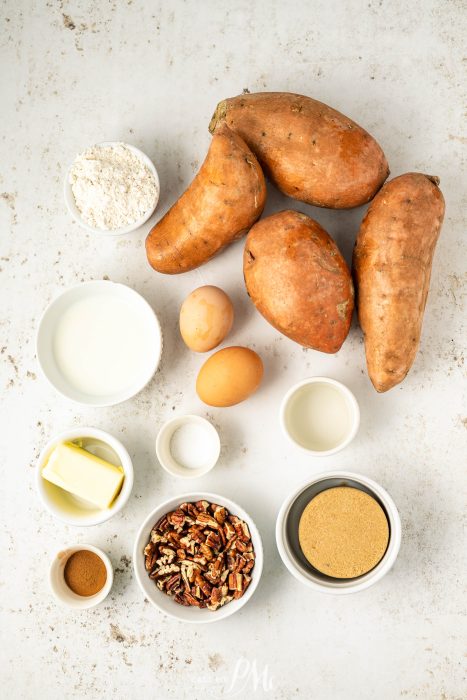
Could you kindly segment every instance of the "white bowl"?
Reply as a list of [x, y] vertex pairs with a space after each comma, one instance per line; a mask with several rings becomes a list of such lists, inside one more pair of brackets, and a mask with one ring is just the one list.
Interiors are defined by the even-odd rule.
[[[175, 417], [164, 424], [158, 434], [156, 441], [156, 453], [160, 464], [171, 475], [187, 479], [200, 477], [206, 474], [214, 467], [218, 460], [221, 447], [218, 433], [214, 426], [207, 420], [197, 415], [184, 415], [186, 416]], [[171, 451], [171, 441], [174, 434], [179, 428], [188, 425], [200, 426], [204, 431], [206, 441], [202, 455], [204, 464], [197, 468], [186, 467], [181, 461], [177, 461]], [[187, 447], [192, 449], [193, 445]]]
[[[102, 602], [107, 596], [112, 588], [113, 580], [113, 569], [109, 557], [101, 550], [93, 545], [85, 544], [80, 544], [60, 551], [54, 559], [51, 565], [49, 573], [49, 580], [50, 586], [55, 597], [58, 602], [67, 607], [77, 609], [88, 609], [96, 606]], [[64, 577], [64, 571], [67, 560], [74, 552], [83, 550], [91, 551], [101, 558], [105, 565], [107, 573], [107, 577], [106, 582], [101, 590], [92, 596], [82, 596], [78, 595], [71, 590], [66, 583]]]
[[[352, 392], [344, 385], [336, 380], [326, 377], [312, 377], [299, 382], [290, 388], [282, 400], [280, 411], [280, 422], [283, 431], [290, 441], [312, 456], [323, 457], [332, 455], [347, 447], [354, 438], [358, 430], [360, 422], [360, 413], [358, 404]], [[306, 427], [303, 423], [304, 407], [293, 413], [294, 404], [309, 393], [311, 399], [311, 392], [315, 392], [320, 385], [324, 387], [330, 387], [339, 394], [342, 401], [340, 407], [345, 413], [346, 426], [337, 432], [337, 424], [336, 415], [327, 416], [324, 401], [319, 407], [321, 423], [326, 423], [326, 427], [320, 426], [323, 431], [322, 439], [324, 447], [318, 447], [318, 438], [314, 434], [315, 447], [306, 444], [306, 438], [312, 435], [306, 435]], [[330, 431], [335, 433], [335, 441], [331, 442]]]
[[[261, 536], [252, 519], [240, 506], [231, 500], [217, 494], [202, 492], [195, 492], [174, 497], [162, 503], [149, 514], [140, 528], [135, 541], [133, 556], [133, 565], [137, 581], [144, 595], [154, 606], [167, 615], [180, 621], [190, 623], [209, 623], [224, 619], [235, 613], [243, 607], [252, 596], [258, 585], [261, 576], [263, 565], [263, 550]], [[237, 516], [246, 522], [249, 528], [256, 557], [254, 566], [251, 572], [252, 579], [246, 591], [240, 599], [232, 601], [215, 611], [193, 607], [186, 607], [174, 602], [171, 597], [158, 589], [155, 584], [149, 577], [145, 568], [144, 549], [150, 538], [151, 531], [155, 523], [165, 514], [176, 509], [182, 502], [195, 502], [199, 500], [204, 500], [218, 504], [227, 508], [230, 513]]]
[[64, 194], [65, 200], [68, 210], [77, 223], [83, 228], [92, 233], [96, 233], [100, 235], [121, 235], [130, 233], [141, 227], [153, 214], [158, 204], [160, 192], [160, 183], [157, 171], [153, 163], [146, 154], [137, 148], [129, 144], [121, 142], [103, 142], [95, 145], [100, 146], [114, 146], [123, 145], [135, 154], [149, 169], [152, 173], [156, 182], [157, 192], [156, 199], [153, 206], [147, 211], [141, 219], [130, 225], [113, 230], [109, 230], [93, 227], [83, 219], [79, 210], [77, 207], [69, 179], [70, 172], [73, 165], [72, 163], [66, 173], [64, 184]]
[[[162, 350], [162, 334], [157, 316], [146, 300], [134, 290], [125, 285], [103, 280], [97, 280], [78, 284], [63, 291], [45, 309], [39, 323], [36, 340], [36, 354], [40, 369], [51, 385], [63, 396], [82, 405], [97, 407], [111, 406], [122, 402], [132, 397], [142, 390], [152, 378], [158, 367]], [[145, 348], [144, 362], [138, 366], [138, 376], [123, 389], [111, 394], [97, 394], [85, 393], [67, 379], [61, 371], [55, 355], [54, 340], [60, 321], [74, 303], [100, 295], [110, 295], [116, 299], [120, 299], [130, 306], [143, 321], [148, 338]], [[126, 328], [122, 328], [122, 339]]]
[[[399, 552], [401, 540], [401, 527], [400, 518], [395, 503], [387, 492], [378, 484], [365, 476], [345, 471], [330, 471], [316, 475], [312, 481], [308, 481], [286, 498], [279, 511], [276, 523], [276, 543], [283, 562], [289, 571], [295, 578], [309, 587], [318, 591], [339, 595], [358, 592], [375, 584], [391, 569]], [[390, 532], [388, 547], [381, 561], [370, 571], [362, 576], [351, 579], [336, 579], [325, 575], [313, 568], [305, 558], [301, 550], [298, 539], [298, 525], [302, 512], [311, 499], [321, 491], [335, 486], [351, 486], [361, 489], [376, 499], [383, 508], [388, 520]]]
[[[81, 527], [96, 525], [106, 521], [121, 510], [127, 502], [132, 491], [134, 475], [132, 461], [127, 451], [119, 440], [106, 432], [95, 428], [85, 427], [80, 427], [64, 431], [49, 441], [42, 450], [39, 457], [36, 470], [36, 484], [39, 496], [46, 509], [53, 515], [67, 524]], [[44, 479], [42, 475], [42, 469], [54, 447], [58, 444], [67, 441], [73, 442], [82, 439], [84, 440], [84, 448], [103, 459], [123, 468], [125, 478], [120, 492], [109, 509], [102, 510], [76, 497]]]

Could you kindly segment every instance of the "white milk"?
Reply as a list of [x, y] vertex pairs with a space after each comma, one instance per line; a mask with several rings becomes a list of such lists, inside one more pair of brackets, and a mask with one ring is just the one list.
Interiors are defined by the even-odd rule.
[[122, 299], [107, 294], [97, 294], [73, 303], [59, 321], [53, 341], [53, 349], [57, 365], [67, 382], [77, 390], [85, 394], [100, 397], [116, 394], [126, 390], [136, 382], [147, 363], [147, 349], [151, 342], [143, 317], [134, 307]]
[[285, 419], [287, 427], [292, 437], [305, 448], [315, 451], [326, 451], [332, 449], [342, 443], [351, 430], [352, 416], [346, 397], [337, 388], [330, 384], [322, 382], [306, 384], [291, 398], [286, 411]]

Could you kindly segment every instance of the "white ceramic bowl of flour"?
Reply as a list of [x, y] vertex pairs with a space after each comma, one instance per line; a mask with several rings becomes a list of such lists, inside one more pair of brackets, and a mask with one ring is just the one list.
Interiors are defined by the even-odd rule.
[[79, 284], [64, 291], [48, 305], [40, 321], [36, 341], [36, 353], [39, 365], [43, 373], [52, 386], [65, 397], [83, 405], [98, 407], [115, 405], [129, 399], [145, 387], [157, 370], [162, 350], [162, 335], [159, 322], [153, 310], [143, 297], [127, 286], [107, 281], [92, 281]]
[[214, 426], [207, 420], [197, 415], [185, 415], [172, 419], [163, 425], [157, 436], [156, 445], [156, 452], [160, 465], [171, 475], [183, 478], [194, 478], [202, 476], [211, 470], [218, 461], [221, 447], [218, 433]]
[[77, 223], [89, 232], [105, 235], [121, 235], [130, 233], [141, 227], [153, 214], [158, 204], [160, 189], [158, 173], [152, 161], [140, 150], [132, 145], [120, 142], [103, 142], [90, 147], [78, 155], [66, 173], [64, 185], [64, 196], [68, 210]]

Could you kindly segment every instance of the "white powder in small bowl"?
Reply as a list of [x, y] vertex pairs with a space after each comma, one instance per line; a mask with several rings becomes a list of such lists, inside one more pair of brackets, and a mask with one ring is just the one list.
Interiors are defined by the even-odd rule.
[[211, 463], [216, 459], [217, 453], [217, 447], [208, 426], [198, 423], [187, 423], [176, 429], [171, 438], [170, 443], [170, 451], [174, 460], [181, 466], [188, 469], [200, 469]]
[[82, 218], [88, 225], [101, 230], [114, 230], [130, 226], [143, 219], [146, 214], [155, 207], [159, 193], [158, 184], [153, 173], [143, 160], [123, 143], [112, 145], [95, 145], [77, 156], [70, 170], [69, 181], [76, 205]]

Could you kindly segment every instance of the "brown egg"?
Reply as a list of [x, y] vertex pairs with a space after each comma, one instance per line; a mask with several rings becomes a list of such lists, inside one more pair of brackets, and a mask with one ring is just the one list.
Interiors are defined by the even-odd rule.
[[234, 312], [231, 300], [223, 290], [215, 286], [208, 285], [197, 288], [186, 298], [181, 307], [179, 323], [182, 337], [188, 347], [197, 352], [205, 352], [211, 350], [222, 342], [232, 328]]
[[221, 407], [232, 406], [246, 399], [257, 389], [261, 382], [263, 374], [263, 363], [258, 354], [249, 348], [233, 346], [218, 351], [208, 358], [199, 372], [196, 384], [196, 390], [200, 399], [205, 403], [212, 406]]

